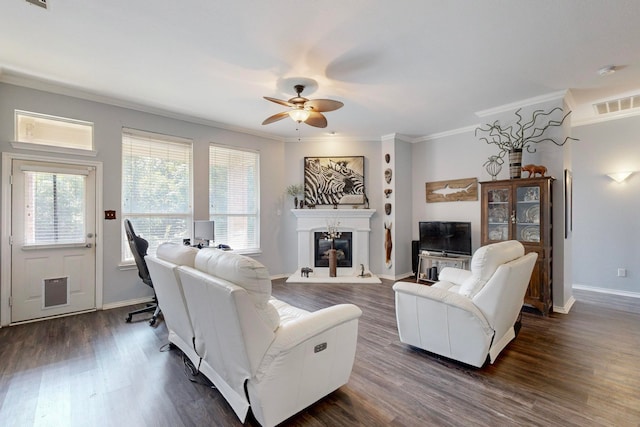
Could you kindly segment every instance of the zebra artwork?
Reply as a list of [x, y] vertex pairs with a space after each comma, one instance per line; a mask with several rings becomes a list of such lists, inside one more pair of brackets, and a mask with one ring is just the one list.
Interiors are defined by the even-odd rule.
[[305, 204], [311, 206], [318, 205], [363, 204], [365, 199], [364, 170], [364, 156], [356, 156], [352, 157], [304, 157], [304, 172]]

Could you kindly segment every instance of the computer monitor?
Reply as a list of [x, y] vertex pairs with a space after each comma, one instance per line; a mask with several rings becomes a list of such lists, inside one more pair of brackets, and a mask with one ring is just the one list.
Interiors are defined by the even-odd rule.
[[207, 246], [214, 242], [215, 238], [214, 230], [215, 228], [214, 221], [206, 220], [198, 220], [194, 222], [194, 245], [198, 245]]

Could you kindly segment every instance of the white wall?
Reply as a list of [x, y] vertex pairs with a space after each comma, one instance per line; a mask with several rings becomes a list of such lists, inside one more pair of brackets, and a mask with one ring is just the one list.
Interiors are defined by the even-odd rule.
[[[380, 176], [384, 188], [391, 188], [393, 192], [388, 199], [384, 197], [383, 204], [383, 211], [385, 203], [391, 203], [391, 216], [385, 216], [385, 220], [392, 221], [391, 234], [393, 241], [393, 250], [391, 254], [393, 265], [387, 269], [386, 279], [402, 279], [412, 274], [411, 257], [411, 227], [413, 212], [413, 199], [411, 193], [412, 182], [411, 169], [411, 153], [413, 144], [404, 141], [396, 135], [383, 138], [381, 148], [382, 162]], [[385, 168], [390, 168], [392, 172], [391, 184], [387, 184], [383, 177]], [[389, 154], [391, 159], [388, 165], [384, 159], [385, 154]]]
[[[469, 178], [476, 178], [480, 181], [487, 181], [492, 179], [483, 165], [490, 155], [494, 155], [498, 153], [494, 147], [477, 140], [472, 129], [471, 131], [414, 144], [412, 152], [412, 183], [413, 217], [411, 223], [413, 240], [418, 240], [418, 222], [446, 220], [451, 221], [471, 221], [472, 233], [472, 248], [474, 252], [480, 245], [481, 215], [479, 184], [478, 201], [465, 201], [426, 203], [426, 183], [428, 182]], [[508, 179], [508, 165], [505, 164], [497, 179]]]
[[285, 189], [289, 184], [304, 184], [303, 171], [304, 157], [347, 156], [365, 156], [365, 186], [371, 209], [377, 209], [371, 220], [370, 251], [370, 269], [374, 274], [378, 275], [384, 272], [384, 256], [383, 237], [384, 205], [380, 175], [382, 161], [380, 151], [380, 141], [348, 141], [329, 137], [325, 140], [304, 141], [304, 136], [300, 142], [287, 142], [284, 152], [284, 182], [278, 190], [283, 200], [282, 209], [282, 233], [280, 233], [280, 240], [282, 251], [283, 272], [290, 274], [297, 270], [297, 243], [296, 218], [290, 210], [293, 206], [290, 196], [285, 195]]
[[[118, 266], [120, 262], [120, 241], [123, 231], [121, 225], [121, 137], [122, 127], [137, 129], [188, 138], [194, 140], [194, 215], [196, 219], [208, 218], [208, 145], [212, 142], [260, 151], [261, 171], [260, 175], [261, 243], [263, 253], [255, 257], [266, 266], [273, 275], [284, 271], [280, 245], [281, 225], [277, 212], [281, 205], [284, 176], [284, 143], [222, 129], [159, 116], [119, 107], [7, 84], [0, 82], [0, 146], [3, 152], [21, 152], [12, 148], [10, 143], [14, 138], [14, 110], [18, 109], [94, 122], [95, 142], [98, 154], [94, 160], [103, 162], [104, 170], [103, 207], [117, 211], [118, 221], [104, 221], [103, 243], [104, 247], [104, 304], [109, 305], [150, 295], [150, 290], [139, 281], [136, 270], [121, 270]], [[51, 154], [55, 159], [62, 156]]]
[[[638, 219], [640, 211], [640, 172], [636, 173], [619, 185], [605, 174], [620, 171], [640, 171], [640, 116], [575, 127], [572, 134], [581, 140], [573, 145], [573, 175], [574, 179], [573, 196], [573, 278], [576, 285], [602, 289], [616, 293], [640, 295], [640, 223]], [[627, 268], [627, 277], [617, 277], [617, 268]]]

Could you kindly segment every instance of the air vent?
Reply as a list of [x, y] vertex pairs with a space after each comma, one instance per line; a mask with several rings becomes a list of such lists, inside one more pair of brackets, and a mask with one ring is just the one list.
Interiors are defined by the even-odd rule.
[[634, 109], [640, 108], [640, 95], [636, 95], [632, 96], [603, 102], [594, 104], [595, 112], [599, 115], [614, 113], [618, 113], [629, 110]]
[[27, 2], [41, 7], [46, 9], [47, 7], [47, 0], [26, 0]]

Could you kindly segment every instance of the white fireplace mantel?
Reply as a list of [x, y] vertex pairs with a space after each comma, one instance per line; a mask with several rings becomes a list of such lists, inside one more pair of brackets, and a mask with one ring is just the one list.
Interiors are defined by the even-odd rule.
[[369, 251], [370, 219], [376, 211], [375, 209], [292, 209], [291, 211], [297, 218], [298, 252], [298, 272], [305, 267], [310, 267], [314, 269], [314, 277], [328, 279], [328, 268], [320, 267], [314, 268], [314, 233], [320, 231], [326, 231], [329, 225], [336, 225], [339, 232], [352, 232], [352, 268], [338, 268], [338, 277], [353, 277], [359, 275], [363, 266], [365, 271], [369, 273]]

